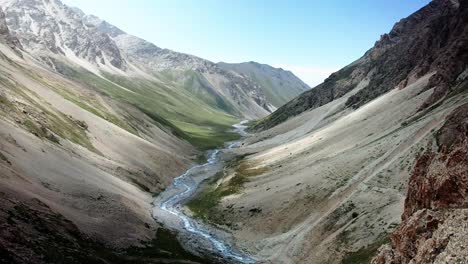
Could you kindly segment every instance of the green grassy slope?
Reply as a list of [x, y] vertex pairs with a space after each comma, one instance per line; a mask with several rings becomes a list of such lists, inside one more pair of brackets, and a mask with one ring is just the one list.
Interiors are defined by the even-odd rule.
[[206, 89], [195, 89], [204, 82], [195, 72], [183, 72], [183, 78], [176, 79], [167, 72], [159, 81], [106, 74], [104, 78], [87, 71], [69, 67], [59, 63], [60, 67], [60, 72], [77, 81], [114, 99], [131, 104], [153, 119], [155, 123], [163, 128], [171, 130], [173, 134], [188, 141], [195, 146], [202, 150], [218, 147], [226, 141], [237, 139], [237, 134], [230, 132], [231, 126], [240, 120], [240, 115], [228, 103], [217, 97], [206, 93]]

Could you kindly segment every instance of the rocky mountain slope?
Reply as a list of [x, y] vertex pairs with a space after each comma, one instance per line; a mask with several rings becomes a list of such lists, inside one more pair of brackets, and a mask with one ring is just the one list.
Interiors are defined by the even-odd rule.
[[346, 95], [355, 88], [358, 83], [367, 78], [370, 83], [346, 100], [346, 107], [357, 108], [385, 93], [395, 88], [404, 88], [430, 72], [437, 72], [430, 80], [427, 88], [435, 88], [434, 93], [420, 108], [426, 108], [439, 101], [460, 89], [458, 77], [465, 69], [468, 58], [467, 46], [468, 42], [468, 33], [466, 25], [468, 21], [468, 14], [466, 8], [466, 1], [433, 1], [410, 17], [403, 19], [394, 26], [390, 33], [382, 35], [381, 39], [361, 58], [327, 78], [323, 83], [299, 96], [257, 124], [254, 129], [258, 130], [270, 128], [305, 111], [319, 107]]
[[297, 95], [305, 91], [311, 88], [289, 71], [286, 71], [280, 68], [275, 68], [265, 64], [260, 64], [255, 62], [237, 63], [238, 64], [230, 63], [221, 63], [223, 62], [217, 64], [223, 68], [234, 71], [256, 81], [262, 88], [268, 101], [276, 108], [280, 107], [291, 100]]
[[396, 230], [391, 235], [391, 246], [384, 246], [377, 257], [372, 262], [376, 264], [393, 263], [451, 263], [464, 263], [468, 258], [468, 227], [467, 223], [468, 213], [468, 103], [454, 110], [447, 118], [444, 125], [436, 132], [437, 148], [433, 151], [427, 151], [417, 158], [409, 183], [402, 221]]
[[[0, 180], [0, 263], [131, 263], [143, 257], [149, 262], [188, 261], [199, 264], [200, 259], [187, 253], [174, 239], [174, 235], [159, 226], [151, 216], [152, 194], [160, 192], [176, 176], [193, 164], [199, 152], [187, 142], [175, 136], [174, 129], [157, 116], [147, 115], [134, 106], [100, 94], [93, 87], [66, 78], [52, 71], [32, 57], [9, 31], [3, 14], [0, 10]], [[145, 247], [150, 248], [150, 253], [145, 253]]]
[[[244, 248], [250, 248], [253, 256], [275, 263], [369, 263], [381, 245], [387, 243], [389, 234], [397, 230], [391, 237], [392, 249], [388, 248], [388, 260], [393, 255], [396, 263], [407, 263], [411, 258], [434, 261], [437, 253], [423, 249], [437, 244], [444, 253], [438, 259], [442, 261], [453, 252], [453, 259], [467, 258], [463, 249], [455, 250], [456, 245], [463, 243], [463, 238], [457, 235], [446, 241], [451, 232], [466, 232], [462, 223], [464, 211], [425, 213], [422, 209], [427, 208], [435, 210], [440, 207], [465, 207], [466, 194], [462, 192], [467, 173], [463, 164], [463, 144], [438, 154], [442, 141], [459, 142], [454, 139], [441, 139], [454, 132], [437, 132], [460, 130], [453, 124], [464, 124], [462, 114], [468, 101], [467, 36], [468, 1], [436, 0], [400, 22], [360, 59], [332, 75], [322, 84], [304, 93], [253, 126], [258, 132], [244, 141], [241, 148], [232, 152], [238, 156], [217, 179], [207, 183], [188, 207], [195, 215], [232, 232]], [[430, 215], [442, 223], [443, 219], [452, 219], [438, 227], [423, 227], [424, 223], [431, 225]], [[410, 190], [404, 222], [399, 229], [409, 182]], [[454, 161], [455, 167], [440, 175], [445, 169], [446, 158]], [[453, 191], [439, 203], [437, 197]], [[414, 177], [427, 174], [434, 178]], [[431, 152], [421, 161], [417, 158]], [[416, 221], [424, 218], [425, 223]]]
[[160, 48], [146, 41], [128, 34], [97, 17], [85, 14], [77, 8], [71, 8], [56, 0], [0, 0], [0, 198], [0, 263], [133, 263], [137, 262], [158, 263], [207, 263], [207, 261], [188, 253], [177, 241], [174, 234], [160, 226], [151, 216], [152, 195], [159, 193], [177, 176], [200, 160], [203, 149], [215, 147], [238, 135], [229, 131], [232, 124], [240, 119], [261, 117], [269, 113], [273, 107], [264, 94], [266, 87], [262, 87], [249, 77], [200, 58]]
[[[96, 90], [111, 97], [140, 107], [143, 111], [163, 117], [187, 134], [186, 138], [192, 143], [205, 148], [213, 147], [205, 142], [210, 138], [223, 137], [228, 138], [234, 135], [225, 135], [222, 131], [238, 120], [246, 118], [252, 119], [265, 116], [278, 106], [278, 101], [272, 102], [270, 97], [272, 87], [263, 85], [264, 79], [258, 80], [251, 78], [249, 74], [241, 74], [206, 60], [194, 56], [160, 48], [149, 42], [126, 33], [112, 25], [94, 16], [84, 14], [80, 9], [67, 7], [58, 0], [1, 0], [0, 5], [4, 10], [8, 27], [28, 53], [54, 70], [78, 82], [88, 85], [95, 85]], [[308, 87], [301, 87], [302, 90], [294, 89], [288, 93], [294, 97]]]

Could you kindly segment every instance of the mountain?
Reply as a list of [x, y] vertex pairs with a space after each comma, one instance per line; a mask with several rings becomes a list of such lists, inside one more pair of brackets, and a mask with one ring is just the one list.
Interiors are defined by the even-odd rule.
[[[186, 138], [192, 143], [202, 148], [210, 148], [226, 139], [231, 138], [235, 135], [223, 132], [232, 124], [241, 119], [254, 119], [265, 116], [278, 106], [278, 101], [271, 101], [272, 88], [264, 84], [269, 76], [259, 80], [252, 78], [250, 74], [241, 74], [209, 61], [194, 56], [160, 48], [149, 42], [128, 34], [116, 27], [92, 15], [87, 15], [77, 8], [71, 8], [56, 0], [2, 0], [0, 3], [5, 13], [7, 25], [12, 33], [27, 52], [37, 60], [47, 65], [55, 71], [85, 85], [95, 86], [97, 91], [111, 97], [134, 105], [147, 113], [160, 116], [187, 134]], [[287, 93], [292, 96], [299, 94], [303, 90], [293, 89]], [[215, 142], [210, 144], [210, 138], [220, 138]]]
[[466, 256], [466, 191], [468, 79], [468, 2], [464, 0], [436, 0], [399, 22], [359, 59], [332, 75], [323, 83], [311, 89], [289, 72], [253, 62], [237, 64], [215, 63], [190, 55], [167, 50], [125, 32], [105, 21], [54, 0], [0, 0], [0, 76], [0, 263], [211, 263], [181, 246], [176, 235], [153, 219], [151, 203], [174, 179], [204, 158], [202, 150], [218, 147], [239, 136], [230, 131], [232, 124], [243, 119], [262, 118], [252, 124], [252, 134], [242, 140], [237, 148], [225, 150], [221, 157], [226, 165], [212, 179], [202, 182], [200, 191], [183, 207], [188, 214], [220, 229], [212, 234], [233, 238], [235, 245], [263, 263], [443, 263], [463, 261]]
[[467, 177], [468, 167], [468, 103], [452, 111], [446, 119], [445, 124], [436, 132], [437, 148], [431, 151], [427, 151], [417, 158], [410, 180], [401, 223], [398, 227], [390, 236], [391, 244], [383, 247], [372, 263], [376, 264], [395, 263], [407, 263], [411, 261], [415, 263], [463, 263], [468, 255], [467, 249], [460, 245], [467, 244], [468, 231], [465, 226], [468, 215], [468, 181]]
[[253, 123], [251, 136], [243, 141], [240, 148], [232, 151], [238, 156], [216, 180], [205, 183], [198, 195], [186, 206], [195, 216], [232, 233], [241, 248], [248, 248], [253, 257], [274, 263], [370, 263], [381, 247], [385, 245], [374, 263], [453, 263], [466, 258], [466, 249], [460, 245], [466, 243], [467, 229], [463, 222], [466, 217], [466, 108], [468, 104], [468, 1], [436, 0], [399, 22], [359, 59], [333, 74], [321, 84], [301, 94], [265, 118]]
[[268, 115], [273, 106], [266, 98], [262, 87], [246, 75], [222, 68], [216, 64], [197, 57], [160, 48], [148, 42], [133, 36], [94, 16], [85, 14], [77, 8], [71, 8], [55, 0], [0, 0], [0, 246], [0, 263], [133, 263], [142, 259], [149, 262], [208, 263], [208, 261], [192, 254], [179, 244], [174, 233], [156, 222], [151, 214], [153, 196], [166, 188], [174, 178], [204, 158], [202, 150], [217, 147], [239, 136], [231, 131], [231, 125], [243, 119]]
[[[128, 103], [118, 101], [98, 93], [94, 88], [74, 81], [52, 71], [30, 56], [8, 31], [4, 19], [0, 19], [2, 36], [0, 40], [0, 239], [0, 263], [54, 263], [61, 262], [80, 263], [84, 262], [99, 263], [113, 262], [126, 263], [131, 255], [122, 256], [119, 249], [138, 245], [155, 237], [156, 232], [165, 234], [159, 238], [173, 239], [174, 235], [162, 229], [150, 215], [152, 194], [159, 192], [176, 176], [193, 164], [198, 152], [189, 144], [174, 135], [174, 128], [154, 116], [147, 115]], [[168, 259], [167, 250], [179, 254], [184, 251], [180, 246], [166, 249], [166, 253], [156, 248], [153, 256], [155, 260]], [[178, 255], [169, 258], [198, 260], [184, 253], [185, 258]]]
[[280, 68], [274, 68], [268, 65], [254, 62], [238, 63], [224, 63], [222, 62], [217, 64], [225, 69], [234, 71], [256, 81], [264, 92], [267, 99], [276, 109], [303, 92], [311, 88], [292, 73], [290, 71], [286, 71]]
[[361, 58], [330, 76], [323, 83], [299, 96], [257, 124], [253, 129], [266, 129], [274, 126], [305, 111], [317, 108], [330, 102], [348, 95], [361, 81], [368, 79], [370, 83], [346, 99], [346, 107], [358, 108], [396, 87], [403, 88], [413, 83], [428, 73], [435, 72], [427, 86], [427, 89], [435, 88], [432, 96], [425, 101], [420, 108], [427, 108], [463, 88], [457, 77], [464, 71], [468, 57], [467, 47], [468, 37], [466, 26], [467, 18], [464, 1], [434, 1], [413, 15], [398, 22], [388, 34], [382, 35], [380, 40]]

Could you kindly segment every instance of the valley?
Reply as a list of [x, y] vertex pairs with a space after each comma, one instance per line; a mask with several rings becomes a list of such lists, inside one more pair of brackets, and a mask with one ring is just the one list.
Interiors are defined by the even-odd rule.
[[[157, 197], [154, 202], [153, 217], [169, 226], [178, 230], [184, 238], [183, 240], [195, 240], [197, 245], [190, 245], [186, 241], [186, 246], [192, 247], [192, 249], [203, 255], [219, 255], [220, 261], [230, 261], [238, 263], [256, 263], [254, 259], [238, 251], [226, 242], [226, 234], [215, 235], [218, 231], [209, 226], [206, 226], [187, 215], [179, 208], [187, 201], [189, 201], [202, 181], [210, 180], [214, 175], [219, 173], [223, 168], [223, 161], [219, 159], [223, 150], [218, 149], [207, 152], [208, 158], [206, 163], [192, 167], [179, 177], [175, 178], [173, 184]], [[245, 135], [246, 126], [241, 123], [234, 125], [238, 134]], [[226, 150], [232, 149], [239, 143], [233, 142], [228, 144]], [[207, 240], [212, 246], [206, 246], [202, 240]], [[172, 219], [171, 215], [176, 217], [179, 220]]]
[[464, 0], [435, 0], [398, 22], [358, 59], [332, 74], [316, 87], [310, 87], [290, 71], [251, 61], [238, 63], [214, 62], [195, 56], [163, 48], [126, 32], [106, 21], [56, 0], [0, 0], [0, 263], [123, 263], [263, 263], [267, 264], [314, 263], [346, 264], [361, 263], [385, 264], [408, 263], [464, 263], [468, 258], [468, 202], [468, 2]]

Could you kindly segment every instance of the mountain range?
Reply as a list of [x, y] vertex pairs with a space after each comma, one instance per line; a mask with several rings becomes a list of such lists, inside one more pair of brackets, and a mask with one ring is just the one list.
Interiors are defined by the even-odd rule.
[[126, 33], [111, 24], [92, 15], [87, 15], [77, 8], [71, 8], [56, 0], [45, 1], [39, 0], [6, 0], [0, 2], [4, 10], [6, 23], [10, 31], [29, 55], [42, 64], [47, 65], [50, 69], [86, 86], [94, 86], [97, 91], [111, 97], [135, 105], [143, 111], [163, 118], [187, 134], [188, 140], [203, 147], [208, 137], [223, 130], [236, 120], [247, 118], [253, 119], [265, 116], [300, 93], [310, 88], [290, 72], [257, 63], [232, 65], [214, 63], [194, 56], [160, 48], [149, 42]]
[[[197, 241], [184, 239], [184, 229], [174, 230], [152, 217], [153, 201], [175, 178], [206, 159], [204, 151], [222, 147], [226, 141], [239, 140], [238, 147], [224, 150], [216, 176], [203, 182], [193, 197], [180, 207], [186, 214], [232, 240], [233, 244], [260, 263], [371, 263], [375, 264], [406, 263], [464, 263], [467, 257], [468, 179], [468, 0], [436, 0], [399, 22], [360, 58], [327, 78], [323, 83], [311, 88], [289, 71], [254, 62], [236, 63], [216, 63], [191, 55], [164, 49], [127, 33], [99, 18], [55, 0], [0, 0], [0, 263], [224, 263], [233, 261], [214, 259], [195, 250]], [[230, 126], [248, 119], [249, 135], [241, 139]]]

